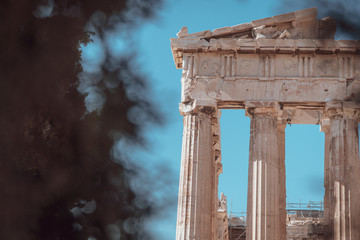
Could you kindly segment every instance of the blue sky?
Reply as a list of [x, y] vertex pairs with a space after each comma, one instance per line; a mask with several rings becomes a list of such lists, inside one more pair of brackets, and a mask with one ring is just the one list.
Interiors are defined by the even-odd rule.
[[[146, 150], [138, 149], [135, 159], [139, 161], [147, 160], [145, 165], [150, 171], [160, 165], [168, 166], [165, 174], [172, 176], [164, 190], [158, 189], [154, 194], [161, 198], [171, 198], [170, 205], [159, 218], [150, 219], [150, 229], [161, 239], [167, 240], [175, 237], [178, 182], [180, 167], [182, 132], [182, 117], [179, 113], [178, 108], [181, 86], [180, 82], [181, 70], [175, 68], [170, 47], [170, 38], [176, 38], [176, 34], [183, 26], [187, 26], [190, 33], [234, 25], [313, 6], [285, 6], [284, 2], [271, 0], [264, 1], [244, 0], [181, 0], [173, 1], [167, 0], [155, 20], [143, 24], [133, 35], [132, 46], [136, 46], [138, 53], [138, 65], [148, 78], [151, 95], [151, 99], [165, 116], [165, 125], [160, 127], [151, 127], [145, 131], [149, 144]], [[294, 202], [319, 201], [323, 199], [324, 190], [323, 186], [324, 142], [324, 134], [319, 131], [319, 126], [313, 125], [293, 125], [286, 128], [287, 201]], [[235, 213], [246, 211], [247, 179], [250, 119], [246, 117], [243, 110], [223, 110], [221, 120], [223, 173], [220, 177], [219, 193], [223, 191], [228, 198], [228, 210]], [[112, 38], [112, 42], [114, 54], [124, 52], [124, 41], [115, 34]]]

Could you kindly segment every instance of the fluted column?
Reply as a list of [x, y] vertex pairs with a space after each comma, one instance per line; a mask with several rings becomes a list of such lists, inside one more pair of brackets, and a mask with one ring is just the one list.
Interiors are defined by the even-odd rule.
[[183, 141], [178, 203], [178, 210], [176, 236], [176, 240], [199, 240], [212, 239], [214, 235], [212, 227], [214, 224], [214, 206], [215, 164], [213, 155], [212, 142], [213, 135], [211, 126], [213, 114], [216, 112], [216, 108], [209, 106], [197, 106], [194, 104], [191, 106], [182, 106], [181, 110], [184, 115], [184, 122]]
[[331, 188], [331, 174], [330, 170], [332, 165], [329, 158], [330, 140], [330, 119], [326, 118], [324, 118], [321, 122], [321, 132], [324, 132], [325, 136], [324, 153], [324, 186], [325, 190], [324, 199], [324, 215], [325, 235], [326, 239], [332, 238], [329, 236], [329, 232], [328, 230], [330, 225], [330, 213], [331, 205], [330, 205], [333, 198], [331, 194], [332, 193]]
[[330, 119], [329, 169], [329, 195], [330, 200], [329, 209], [329, 225], [327, 235], [329, 240], [355, 240], [360, 239], [360, 227], [359, 223], [360, 213], [360, 180], [359, 146], [358, 129], [358, 121], [359, 111], [355, 109], [346, 107], [342, 102], [338, 104], [327, 104], [326, 113]]
[[[212, 119], [212, 139], [213, 159], [215, 166], [214, 171], [215, 169], [214, 176], [213, 207], [214, 220], [213, 223], [212, 230], [214, 234], [213, 239], [218, 239], [218, 233], [219, 235], [218, 229], [220, 228], [222, 229], [224, 224], [223, 221], [220, 225], [218, 222], [218, 215], [219, 215], [218, 211], [220, 206], [218, 205], [220, 204], [218, 194], [219, 177], [220, 175], [223, 171], [221, 160], [221, 137], [220, 122], [221, 112], [219, 109]], [[220, 239], [228, 239], [225, 235], [220, 237], [222, 238]], [[220, 214], [222, 215], [225, 213], [221, 212]]]
[[286, 219], [287, 215], [286, 206], [286, 177], [285, 156], [285, 132], [286, 124], [284, 124], [280, 121], [278, 121], [277, 130], [278, 147], [279, 157], [279, 169], [280, 167], [279, 176], [279, 185], [280, 189], [279, 198], [279, 210], [280, 235], [280, 239], [285, 240], [286, 238]]
[[265, 106], [255, 107], [251, 105], [247, 109], [247, 114], [251, 116], [249, 165], [248, 184], [247, 227], [247, 240], [285, 240], [284, 235], [281, 231], [283, 221], [280, 220], [281, 211], [280, 204], [282, 198], [285, 193], [280, 184], [280, 177], [281, 171], [280, 160], [282, 153], [279, 148], [285, 144], [279, 144], [280, 135], [278, 135], [278, 129], [277, 122], [278, 110], [269, 104]]

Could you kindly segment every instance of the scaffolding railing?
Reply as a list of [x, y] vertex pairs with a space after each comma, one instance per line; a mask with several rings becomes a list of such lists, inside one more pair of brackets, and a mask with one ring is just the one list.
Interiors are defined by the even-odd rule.
[[[310, 202], [289, 203], [286, 204], [286, 210], [288, 214], [295, 214], [300, 217], [323, 217], [324, 205], [323, 201], [308, 201]], [[238, 212], [230, 211], [229, 214], [229, 218], [239, 218], [244, 221], [246, 222], [246, 218], [247, 214], [246, 212]]]
[[301, 203], [303, 202], [295, 203], [288, 203], [286, 204], [286, 208], [288, 211], [295, 210], [313, 210], [322, 211], [324, 210], [324, 206], [323, 201], [308, 201], [310, 202]]
[[242, 217], [246, 218], [247, 214], [247, 212], [236, 212], [230, 211], [229, 213], [229, 217]]
[[291, 215], [295, 215], [298, 217], [305, 217], [322, 218], [323, 216], [323, 212], [324, 208], [323, 203], [322, 201], [310, 201], [306, 203], [287, 203], [287, 214]]

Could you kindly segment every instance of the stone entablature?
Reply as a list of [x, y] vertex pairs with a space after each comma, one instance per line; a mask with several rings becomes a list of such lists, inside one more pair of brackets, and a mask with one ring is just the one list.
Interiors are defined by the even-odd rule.
[[[360, 96], [358, 91], [360, 84], [360, 42], [351, 41], [351, 45], [359, 44], [358, 49], [344, 54], [339, 51], [329, 54], [316, 53], [310, 54], [302, 54], [299, 50], [296, 54], [288, 53], [271, 53], [268, 49], [266, 54], [255, 52], [253, 54], [225, 53], [221, 51], [216, 53], [183, 53], [183, 80], [188, 79], [183, 85], [183, 102], [193, 99], [213, 99], [221, 102], [232, 101], [252, 101], [257, 100], [261, 101], [308, 102], [346, 101], [359, 100]], [[275, 40], [262, 39], [262, 41], [279, 41]], [[280, 40], [285, 41], [304, 41], [302, 40]], [[328, 41], [335, 43], [333, 39]]]
[[[187, 77], [229, 77], [258, 78], [266, 78], [270, 80], [278, 78], [345, 78], [360, 78], [360, 42], [356, 42], [359, 43], [358, 49], [351, 51], [332, 50], [328, 48], [323, 52], [319, 49], [308, 47], [304, 53], [301, 49], [291, 48], [292, 52], [281, 51], [278, 46], [269, 46], [266, 50], [262, 49], [254, 49], [252, 53], [248, 52], [245, 54], [238, 51], [228, 52], [222, 50], [216, 53], [208, 52], [182, 53], [183, 62], [180, 66], [189, 71]], [[279, 40], [266, 40], [261, 42], [273, 42]], [[260, 40], [250, 40], [257, 43]], [[284, 41], [291, 41], [289, 45], [294, 41], [288, 40], [281, 40]], [[335, 39], [330, 42], [336, 43]], [[299, 42], [303, 40], [293, 40]], [[351, 44], [355, 44], [354, 40]]]
[[[272, 101], [279, 102], [284, 113], [283, 119], [291, 119], [291, 123], [319, 124], [326, 102], [335, 101], [360, 101], [360, 40], [333, 40], [334, 30], [333, 20], [316, 20], [316, 9], [307, 9], [292, 13], [259, 20], [236, 26], [186, 35], [184, 28], [179, 34], [180, 38], [171, 39], [171, 46], [176, 66], [183, 69], [182, 78], [182, 103], [194, 102], [195, 100], [216, 102], [218, 108], [245, 108], [245, 101]], [[244, 38], [238, 38], [239, 32], [253, 31], [258, 32], [257, 28], [261, 25], [263, 30], [267, 28], [278, 28], [287, 23], [291, 24], [287, 27], [280, 27], [281, 33], [293, 30], [294, 26], [301, 26], [303, 36], [288, 35], [280, 39], [260, 38], [254, 33]], [[320, 24], [331, 35], [304, 33], [318, 31]], [[314, 37], [311, 39], [303, 39], [308, 37]], [[331, 39], [321, 39], [327, 37]]]
[[251, 54], [255, 53], [260, 54], [294, 54], [298, 55], [304, 54], [308, 54], [312, 55], [317, 54], [344, 54], [345, 56], [349, 54], [359, 54], [360, 50], [360, 40], [344, 40], [322, 39], [229, 39], [225, 38], [205, 40], [205, 39], [176, 39], [171, 39], [172, 50], [175, 63], [177, 68], [182, 68], [183, 58], [184, 54], [205, 53], [219, 53], [220, 50], [224, 55], [229, 54]]
[[[182, 78], [182, 103], [198, 100], [216, 101], [219, 108], [245, 108], [245, 101], [276, 101], [281, 104], [292, 123], [299, 123], [318, 124], [326, 102], [333, 101], [360, 101], [360, 41], [344, 40], [333, 41], [335, 30], [334, 19], [316, 20], [316, 9], [312, 8], [254, 21], [236, 26], [190, 34], [183, 28], [176, 39], [171, 39], [171, 46], [176, 66], [183, 69]], [[283, 33], [293, 32], [294, 28], [302, 30], [296, 36], [287, 34], [280, 38]], [[270, 32], [279, 32], [280, 36], [264, 34], [266, 29]], [[263, 36], [257, 35], [261, 26]], [[240, 35], [250, 31], [249, 35]], [[299, 111], [293, 111], [295, 105]]]

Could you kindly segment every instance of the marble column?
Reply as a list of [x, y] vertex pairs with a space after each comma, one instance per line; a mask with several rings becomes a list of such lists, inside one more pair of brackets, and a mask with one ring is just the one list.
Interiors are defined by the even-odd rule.
[[[213, 203], [213, 209], [212, 211], [214, 215], [214, 219], [213, 223], [212, 230], [214, 234], [213, 239], [218, 239], [218, 231], [219, 227], [222, 228], [222, 226], [219, 226], [218, 221], [218, 217], [219, 203], [220, 205], [218, 194], [219, 177], [223, 170], [221, 160], [221, 139], [220, 122], [221, 112], [219, 109], [212, 119], [212, 142], [213, 160], [215, 165], [214, 170], [214, 180]], [[225, 236], [221, 236], [222, 238], [220, 239], [226, 239]]]
[[360, 239], [360, 227], [359, 223], [360, 213], [360, 180], [359, 144], [358, 131], [358, 112], [354, 109], [347, 109], [343, 107], [341, 102], [340, 106], [334, 105], [326, 108], [326, 115], [330, 118], [329, 147], [329, 210], [329, 225], [327, 231], [328, 240], [354, 240]]
[[279, 185], [280, 189], [279, 202], [279, 210], [280, 235], [280, 239], [285, 240], [286, 238], [286, 219], [287, 215], [286, 206], [286, 177], [285, 156], [285, 132], [286, 124], [284, 124], [280, 121], [278, 121], [277, 130], [278, 149], [279, 155], [278, 154], [279, 160], [279, 166], [280, 170], [279, 175]]
[[333, 192], [329, 189], [331, 188], [331, 173], [330, 171], [331, 167], [331, 163], [329, 158], [330, 140], [330, 119], [326, 118], [324, 118], [321, 122], [321, 132], [324, 132], [325, 136], [324, 151], [324, 186], [325, 190], [324, 199], [324, 225], [325, 237], [326, 239], [330, 239], [331, 237], [328, 230], [330, 225], [330, 211], [331, 207], [330, 204], [332, 200], [331, 192]]
[[285, 179], [279, 176], [284, 173], [281, 171], [280, 160], [282, 153], [279, 148], [285, 144], [279, 144], [279, 140], [282, 136], [278, 134], [277, 117], [278, 111], [274, 108], [265, 107], [247, 108], [247, 114], [251, 116], [250, 137], [249, 167], [248, 182], [247, 224], [247, 240], [285, 240], [284, 236], [281, 232], [281, 225], [284, 222], [280, 220], [281, 211], [280, 204], [285, 193], [280, 184], [280, 179]]
[[201, 106], [191, 107], [191, 110], [182, 111], [184, 118], [183, 144], [182, 151], [181, 167], [179, 189], [178, 208], [176, 238], [178, 240], [199, 240], [212, 239], [214, 235], [212, 226], [214, 226], [214, 211], [215, 165], [212, 146], [212, 139], [213, 137], [211, 125], [213, 116], [216, 111], [215, 107]]

